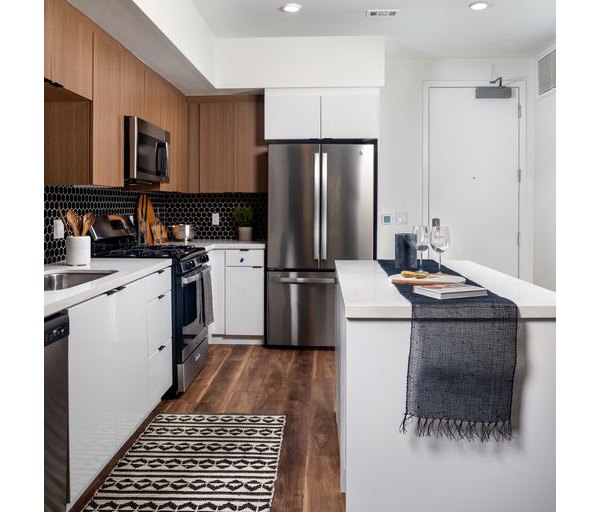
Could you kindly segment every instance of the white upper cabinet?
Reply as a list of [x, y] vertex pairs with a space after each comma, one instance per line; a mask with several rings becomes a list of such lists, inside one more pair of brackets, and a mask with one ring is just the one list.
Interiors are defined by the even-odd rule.
[[363, 90], [354, 90], [325, 94], [321, 95], [321, 138], [348, 139], [365, 139], [378, 138], [380, 122], [379, 113], [379, 89], [365, 89]]
[[265, 89], [265, 140], [316, 139], [326, 138], [341, 139], [377, 139], [379, 135], [380, 116], [379, 109], [379, 88], [332, 88], [328, 89]]
[[273, 91], [265, 91], [265, 140], [284, 139], [320, 139], [320, 95], [314, 94]]

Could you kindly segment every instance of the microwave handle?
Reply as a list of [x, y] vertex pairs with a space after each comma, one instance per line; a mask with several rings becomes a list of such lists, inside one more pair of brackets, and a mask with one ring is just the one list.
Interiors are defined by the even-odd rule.
[[[168, 176], [168, 169], [169, 147], [169, 143], [165, 141], [163, 142], [155, 142], [155, 161], [156, 171], [158, 176]], [[159, 148], [164, 145], [165, 150], [166, 158], [163, 160], [159, 158], [159, 153], [160, 155]], [[164, 161], [164, 169], [162, 165]]]

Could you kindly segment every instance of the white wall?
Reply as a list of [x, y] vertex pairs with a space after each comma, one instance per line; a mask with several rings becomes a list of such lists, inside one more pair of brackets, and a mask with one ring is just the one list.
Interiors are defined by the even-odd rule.
[[535, 164], [534, 177], [535, 181], [534, 244], [534, 283], [552, 290], [556, 290], [556, 96], [555, 92], [550, 92], [536, 101], [535, 134]]
[[[502, 75], [506, 86], [515, 81], [526, 81], [527, 93], [526, 111], [527, 121], [527, 161], [522, 162], [523, 178], [521, 190], [523, 201], [521, 229], [522, 241], [521, 277], [528, 280], [533, 278], [533, 143], [532, 139], [535, 104], [534, 88], [535, 59], [407, 59], [391, 55], [386, 58], [386, 85], [381, 90], [380, 102], [381, 108], [381, 135], [379, 144], [378, 223], [378, 258], [394, 258], [394, 233], [412, 230], [413, 225], [422, 222], [423, 124], [423, 81], [486, 81]], [[401, 211], [408, 211], [408, 224], [383, 226], [380, 217], [381, 213], [392, 213]]]
[[290, 87], [379, 87], [384, 85], [385, 65], [385, 46], [383, 37], [279, 37], [277, 38], [229, 38], [217, 39], [217, 62], [216, 86], [220, 88], [267, 88]]

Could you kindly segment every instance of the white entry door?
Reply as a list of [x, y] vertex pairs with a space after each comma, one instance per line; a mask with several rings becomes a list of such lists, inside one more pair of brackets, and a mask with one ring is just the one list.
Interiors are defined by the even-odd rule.
[[[508, 99], [476, 99], [475, 87], [430, 87], [429, 92], [428, 147], [428, 205], [429, 225], [433, 218], [440, 217], [442, 225], [450, 226], [451, 246], [443, 255], [443, 259], [468, 259], [514, 276], [519, 276], [519, 256], [519, 88], [512, 88], [512, 97]], [[437, 253], [430, 252], [430, 257], [437, 257]]]

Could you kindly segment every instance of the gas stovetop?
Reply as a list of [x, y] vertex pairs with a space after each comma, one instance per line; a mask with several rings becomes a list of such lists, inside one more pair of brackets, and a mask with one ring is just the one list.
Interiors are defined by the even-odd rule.
[[108, 249], [100, 254], [95, 255], [102, 257], [112, 257], [116, 258], [121, 257], [152, 258], [167, 258], [180, 259], [193, 253], [205, 252], [205, 248], [192, 245], [170, 245], [164, 244], [162, 245], [136, 245], [129, 247], [114, 249]]

